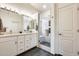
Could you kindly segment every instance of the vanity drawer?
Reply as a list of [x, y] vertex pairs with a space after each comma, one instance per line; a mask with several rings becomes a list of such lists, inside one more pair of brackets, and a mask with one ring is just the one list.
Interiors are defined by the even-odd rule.
[[18, 41], [18, 49], [19, 49], [23, 48], [24, 50], [24, 40], [20, 41]]
[[24, 36], [18, 36], [18, 54], [24, 52]]
[[18, 45], [24, 45], [24, 36], [19, 36], [18, 39]]
[[31, 35], [25, 35], [25, 40], [27, 40], [31, 39]]
[[2, 37], [1, 39], [0, 37], [0, 42], [5, 42], [11, 40], [17, 40], [17, 37]]
[[25, 50], [27, 50], [31, 48], [31, 41], [29, 40], [25, 40]]
[[31, 45], [31, 40], [25, 40], [25, 45]]
[[18, 44], [18, 49], [22, 47], [24, 48], [24, 44]]
[[24, 44], [24, 40], [18, 40], [18, 45], [23, 44]]
[[24, 36], [18, 36], [18, 40], [24, 40]]
[[20, 47], [19, 49], [18, 47], [18, 54], [24, 52], [24, 47]]
[[25, 50], [29, 50], [31, 47], [31, 45], [27, 45], [29, 44], [25, 45]]

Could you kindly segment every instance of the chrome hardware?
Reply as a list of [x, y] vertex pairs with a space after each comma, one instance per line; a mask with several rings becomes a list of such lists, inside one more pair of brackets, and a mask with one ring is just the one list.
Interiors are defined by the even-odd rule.
[[58, 35], [62, 35], [60, 32]]
[[24, 42], [19, 42], [22, 43]]
[[79, 29], [76, 31], [79, 32]]
[[17, 42], [14, 43], [17, 44]]
[[76, 53], [79, 55], [79, 52]]
[[19, 49], [22, 50], [24, 49]]

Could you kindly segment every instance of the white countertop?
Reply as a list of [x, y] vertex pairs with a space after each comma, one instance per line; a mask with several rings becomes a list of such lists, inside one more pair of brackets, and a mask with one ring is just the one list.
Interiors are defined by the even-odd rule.
[[6, 34], [8, 33], [4, 34], [1, 34], [0, 37], [12, 36], [14, 36], [25, 35], [36, 34], [38, 33], [36, 32], [37, 33], [31, 32], [27, 32], [29, 33], [10, 33]]

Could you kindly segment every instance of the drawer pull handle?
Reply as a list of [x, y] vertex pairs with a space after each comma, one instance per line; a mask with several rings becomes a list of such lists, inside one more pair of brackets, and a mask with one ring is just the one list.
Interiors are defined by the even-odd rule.
[[19, 49], [22, 50], [24, 49]]
[[22, 43], [24, 42], [19, 42]]
[[61, 33], [57, 34], [61, 36], [62, 34]]
[[14, 43], [17, 44], [17, 42]]

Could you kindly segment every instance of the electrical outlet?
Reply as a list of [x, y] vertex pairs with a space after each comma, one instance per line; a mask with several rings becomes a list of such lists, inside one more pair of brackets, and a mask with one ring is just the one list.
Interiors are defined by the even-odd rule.
[[79, 52], [76, 53], [79, 55]]

